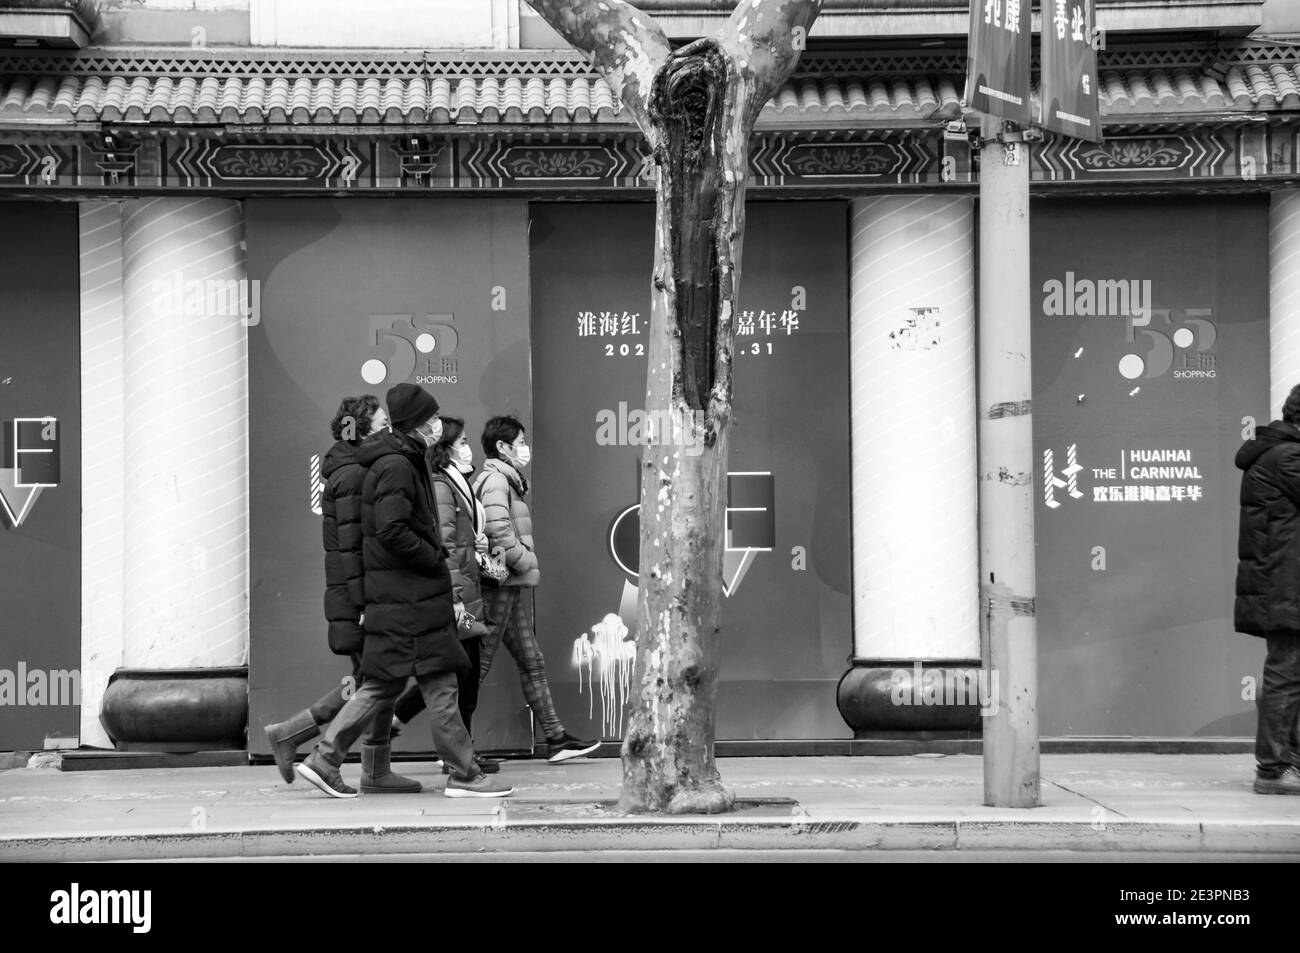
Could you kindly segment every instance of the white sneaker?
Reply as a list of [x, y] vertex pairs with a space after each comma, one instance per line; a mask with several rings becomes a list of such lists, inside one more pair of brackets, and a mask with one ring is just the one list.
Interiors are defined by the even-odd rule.
[[460, 781], [453, 776], [449, 778], [444, 794], [447, 798], [499, 798], [508, 796], [513, 793], [513, 787], [499, 779], [480, 773], [477, 777], [469, 781]]

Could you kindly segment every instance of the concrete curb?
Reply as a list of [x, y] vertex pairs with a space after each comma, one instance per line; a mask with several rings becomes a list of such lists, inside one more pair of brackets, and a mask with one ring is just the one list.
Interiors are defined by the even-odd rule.
[[12, 862], [100, 861], [184, 858], [514, 852], [748, 849], [759, 850], [1024, 850], [1043, 851], [1187, 853], [1300, 852], [1300, 823], [1114, 821], [1099, 827], [1088, 821], [1003, 822], [982, 820], [794, 819], [642, 818], [504, 821], [480, 814], [470, 821], [419, 825], [387, 825], [118, 833], [104, 832], [70, 835], [31, 835], [0, 837], [0, 860]]

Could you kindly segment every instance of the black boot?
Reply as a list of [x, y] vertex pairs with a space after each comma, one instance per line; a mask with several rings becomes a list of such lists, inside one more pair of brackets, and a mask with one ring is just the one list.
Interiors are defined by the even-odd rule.
[[310, 711], [305, 709], [296, 714], [286, 721], [265, 726], [264, 730], [271, 747], [273, 757], [283, 779], [288, 783], [294, 783], [294, 762], [297, 748], [320, 734], [320, 728], [316, 723]]
[[418, 793], [422, 791], [422, 785], [418, 782], [391, 772], [390, 767], [391, 746], [387, 745], [382, 746], [363, 744], [361, 749], [362, 765], [361, 791], [365, 793]]

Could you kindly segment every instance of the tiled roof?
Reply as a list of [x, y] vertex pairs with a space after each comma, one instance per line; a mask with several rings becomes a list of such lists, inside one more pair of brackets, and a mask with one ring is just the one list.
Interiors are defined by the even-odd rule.
[[[475, 75], [446, 75], [434, 69], [423, 75], [395, 75], [378, 68], [373, 75], [286, 75], [282, 60], [262, 75], [199, 74], [191, 69], [177, 75], [133, 74], [113, 71], [22, 74], [10, 67], [0, 70], [0, 123], [103, 122], [300, 126], [328, 124], [394, 126], [417, 124], [631, 124], [602, 79], [570, 69], [562, 76], [542, 63], [534, 75], [516, 59], [499, 71], [477, 69]], [[1194, 121], [1200, 113], [1300, 110], [1300, 53], [1286, 62], [1233, 64], [1220, 79], [1189, 65], [1101, 70], [1100, 85], [1102, 115], [1113, 120], [1150, 117]], [[922, 124], [937, 105], [956, 105], [964, 81], [960, 73], [899, 72], [797, 76], [764, 108], [759, 127], [827, 125]]]

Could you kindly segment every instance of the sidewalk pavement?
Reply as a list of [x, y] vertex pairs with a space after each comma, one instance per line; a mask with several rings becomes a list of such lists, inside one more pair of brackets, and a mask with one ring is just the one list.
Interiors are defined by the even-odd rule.
[[[446, 799], [441, 792], [446, 778], [428, 762], [398, 763], [398, 772], [421, 781], [427, 789], [419, 795], [363, 795], [351, 800], [329, 799], [300, 780], [286, 786], [273, 766], [61, 772], [52, 766], [0, 771], [0, 861], [93, 860], [482, 852], [724, 849], [1147, 852], [1177, 854], [1244, 853], [1300, 856], [1300, 797], [1254, 795], [1252, 758], [1245, 755], [1043, 755], [1042, 807], [1030, 810], [984, 808], [981, 758], [974, 756], [720, 758], [721, 776], [742, 802], [730, 815], [678, 817], [621, 816], [613, 810], [621, 777], [618, 759], [577, 760], [554, 766], [541, 761], [506, 761], [500, 776], [515, 785], [515, 796], [502, 801]], [[356, 785], [360, 766], [348, 764], [343, 776]]]

